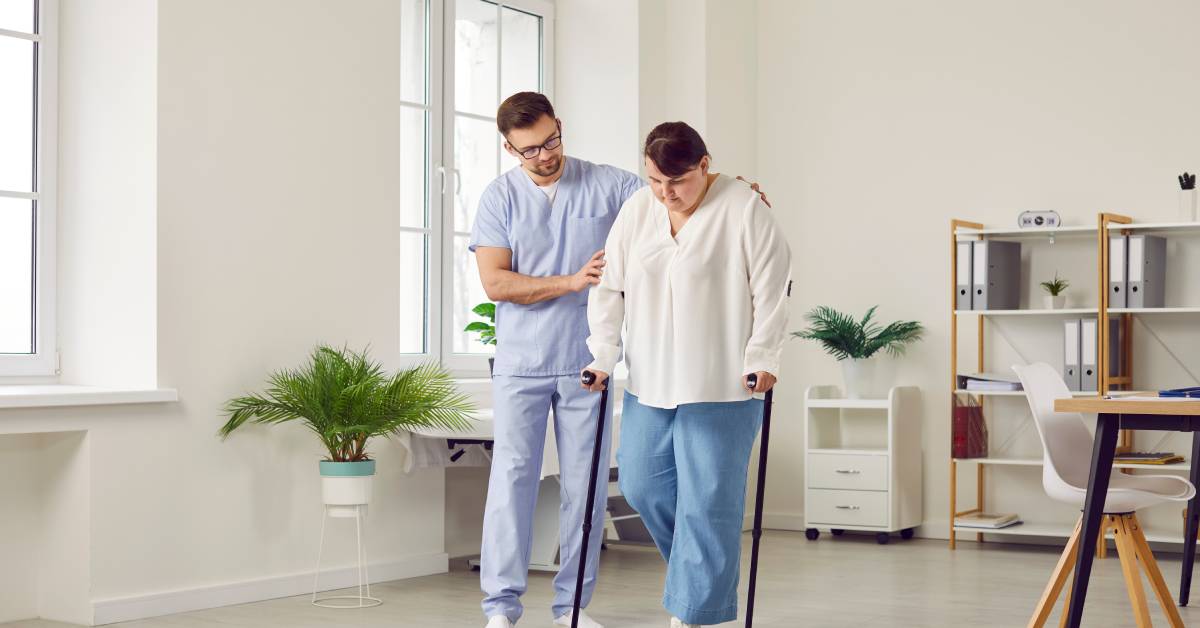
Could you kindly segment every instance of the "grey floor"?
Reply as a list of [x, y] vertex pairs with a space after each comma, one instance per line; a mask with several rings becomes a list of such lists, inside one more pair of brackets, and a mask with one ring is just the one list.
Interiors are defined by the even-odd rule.
[[[876, 546], [873, 537], [847, 535], [836, 539], [826, 534], [813, 543], [799, 533], [771, 532], [764, 534], [755, 625], [763, 628], [812, 626], [823, 628], [875, 626], [919, 627], [944, 626], [984, 628], [1024, 626], [1059, 553], [1053, 548], [964, 542], [952, 553], [942, 541], [894, 539], [890, 546]], [[118, 624], [130, 628], [224, 628], [236, 626], [307, 628], [354, 627], [482, 628], [477, 574], [457, 564], [451, 573], [376, 585], [372, 591], [386, 603], [375, 609], [340, 611], [313, 608], [305, 596]], [[659, 604], [664, 567], [654, 550], [624, 546], [605, 551], [598, 591], [589, 613], [610, 628], [667, 628], [670, 620]], [[1085, 627], [1135, 626], [1118, 562], [1112, 552], [1108, 560], [1097, 561], [1087, 601]], [[525, 600], [527, 613], [519, 628], [550, 627], [551, 578], [546, 574], [533, 574]], [[1173, 591], [1177, 590], [1180, 564], [1177, 554], [1159, 553], [1160, 564]], [[38, 621], [7, 623], [1, 628], [65, 628], [66, 624]], [[1200, 608], [1184, 608], [1181, 613], [1186, 624], [1200, 626]], [[1155, 625], [1168, 625], [1147, 586]], [[1058, 610], [1049, 625], [1057, 626]]]

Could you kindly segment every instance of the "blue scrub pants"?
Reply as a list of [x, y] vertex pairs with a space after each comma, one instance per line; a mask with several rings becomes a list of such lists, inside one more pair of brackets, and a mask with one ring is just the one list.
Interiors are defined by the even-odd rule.
[[[480, 564], [481, 587], [485, 595], [482, 605], [485, 616], [505, 615], [514, 623], [524, 614], [520, 596], [526, 591], [533, 530], [532, 522], [539, 486], [548, 416], [553, 408], [556, 441], [561, 471], [560, 546], [560, 570], [553, 580], [555, 595], [551, 611], [554, 619], [571, 611], [578, 571], [582, 526], [601, 394], [582, 390], [577, 373], [572, 375], [527, 377], [497, 375], [493, 377], [494, 447], [484, 522], [482, 553]], [[606, 508], [609, 453], [613, 399], [609, 402], [606, 424], [589, 549], [581, 605], [586, 608], [595, 587]]]

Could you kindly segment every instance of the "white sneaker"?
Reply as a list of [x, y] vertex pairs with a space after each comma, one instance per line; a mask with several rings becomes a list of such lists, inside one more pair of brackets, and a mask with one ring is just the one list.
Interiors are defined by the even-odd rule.
[[504, 615], [497, 615], [489, 618], [488, 622], [485, 628], [514, 628], [514, 624]]
[[671, 628], [701, 628], [701, 624], [691, 624], [685, 623], [677, 617], [672, 617], [671, 622]]
[[[578, 628], [603, 628], [603, 625], [590, 618], [582, 608], [579, 613]], [[573, 611], [569, 611], [554, 620], [554, 624], [558, 626], [571, 626], [572, 616]]]

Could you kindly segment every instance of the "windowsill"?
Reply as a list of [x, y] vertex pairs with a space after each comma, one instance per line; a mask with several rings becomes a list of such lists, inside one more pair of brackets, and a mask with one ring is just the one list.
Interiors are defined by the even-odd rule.
[[0, 409], [21, 408], [84, 406], [133, 404], [174, 402], [178, 400], [178, 392], [171, 389], [115, 388], [50, 384], [52, 385], [0, 385]]

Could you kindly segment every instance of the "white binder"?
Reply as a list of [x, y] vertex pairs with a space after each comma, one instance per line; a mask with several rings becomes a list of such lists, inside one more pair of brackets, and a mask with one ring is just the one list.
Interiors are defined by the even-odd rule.
[[1126, 245], [1128, 238], [1123, 236], [1111, 236], [1109, 246], [1109, 308], [1123, 308], [1128, 307], [1128, 283], [1126, 279], [1127, 258], [1126, 253]]
[[956, 273], [956, 310], [972, 310], [972, 241], [957, 242]]
[[1080, 365], [1080, 391], [1097, 391], [1099, 387], [1098, 366], [1098, 352], [1097, 348], [1098, 336], [1098, 319], [1082, 319], [1080, 323], [1080, 355], [1079, 359]]
[[1064, 363], [1063, 374], [1064, 380], [1070, 390], [1075, 391], [1081, 390], [1080, 363], [1080, 319], [1064, 321]]
[[1128, 308], [1160, 308], [1164, 306], [1165, 286], [1166, 240], [1162, 236], [1140, 235], [1128, 236]]

